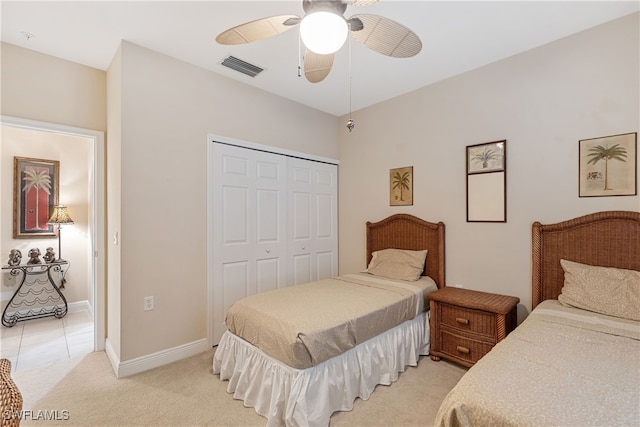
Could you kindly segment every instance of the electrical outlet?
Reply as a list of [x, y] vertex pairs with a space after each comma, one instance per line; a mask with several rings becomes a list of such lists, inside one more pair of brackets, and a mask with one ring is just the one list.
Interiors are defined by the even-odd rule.
[[463, 288], [465, 287], [461, 284], [455, 284], [452, 286], [459, 288]]
[[148, 296], [144, 297], [144, 310], [146, 311], [153, 310], [154, 308], [154, 297], [152, 296]]

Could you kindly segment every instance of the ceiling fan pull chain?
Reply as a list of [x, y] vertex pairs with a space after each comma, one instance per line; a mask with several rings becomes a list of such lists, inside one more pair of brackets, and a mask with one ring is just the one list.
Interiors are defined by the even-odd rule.
[[301, 61], [302, 57], [301, 48], [301, 38], [300, 33], [299, 31], [298, 40], [298, 77], [302, 77], [302, 72]]
[[352, 55], [351, 42], [351, 38], [349, 38], [348, 43], [348, 56], [349, 58], [348, 62], [349, 76], [349, 119], [347, 122], [346, 126], [350, 134], [355, 126], [355, 121], [351, 118], [352, 110]]

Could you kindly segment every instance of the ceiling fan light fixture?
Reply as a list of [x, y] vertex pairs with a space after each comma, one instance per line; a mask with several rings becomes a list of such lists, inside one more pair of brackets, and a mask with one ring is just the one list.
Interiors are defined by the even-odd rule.
[[306, 48], [318, 54], [331, 54], [336, 52], [343, 46], [348, 34], [348, 25], [345, 19], [341, 16], [335, 13], [326, 11], [318, 11], [306, 15], [302, 20], [300, 24], [300, 36]]

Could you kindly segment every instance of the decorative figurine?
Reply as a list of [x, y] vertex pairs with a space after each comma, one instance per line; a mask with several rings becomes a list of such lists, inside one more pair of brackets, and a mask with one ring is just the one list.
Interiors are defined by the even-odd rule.
[[9, 257], [8, 264], [10, 266], [16, 266], [20, 265], [22, 257], [21, 251], [17, 249], [11, 249]]
[[35, 264], [40, 264], [43, 262], [40, 258], [41, 252], [38, 248], [33, 248], [28, 251], [29, 256], [29, 261], [26, 263], [30, 265]]
[[53, 247], [48, 247], [47, 246], [45, 255], [43, 257], [45, 263], [51, 263], [55, 261], [55, 253]]

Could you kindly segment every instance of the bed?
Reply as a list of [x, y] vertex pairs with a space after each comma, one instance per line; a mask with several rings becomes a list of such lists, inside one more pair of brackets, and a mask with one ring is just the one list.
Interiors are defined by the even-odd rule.
[[592, 425], [623, 426], [640, 424], [640, 212], [608, 211], [595, 213], [553, 224], [534, 223], [532, 229], [532, 312], [517, 328], [471, 368], [445, 398], [436, 417], [435, 426], [482, 425], [521, 426], [530, 425], [547, 426], [556, 425], [579, 426]]
[[[420, 356], [429, 353], [429, 322], [426, 311], [428, 293], [445, 285], [444, 223], [429, 222], [408, 214], [396, 214], [380, 221], [366, 223], [366, 251], [367, 271], [342, 275], [338, 277], [250, 296], [233, 304], [224, 318], [227, 328], [214, 354], [213, 372], [229, 382], [227, 391], [267, 419], [267, 426], [327, 426], [332, 413], [352, 409], [355, 398], [367, 399], [378, 384], [390, 385], [407, 366], [415, 366]], [[406, 280], [404, 268], [399, 276], [394, 272], [386, 275], [396, 256], [411, 258], [411, 280]]]

